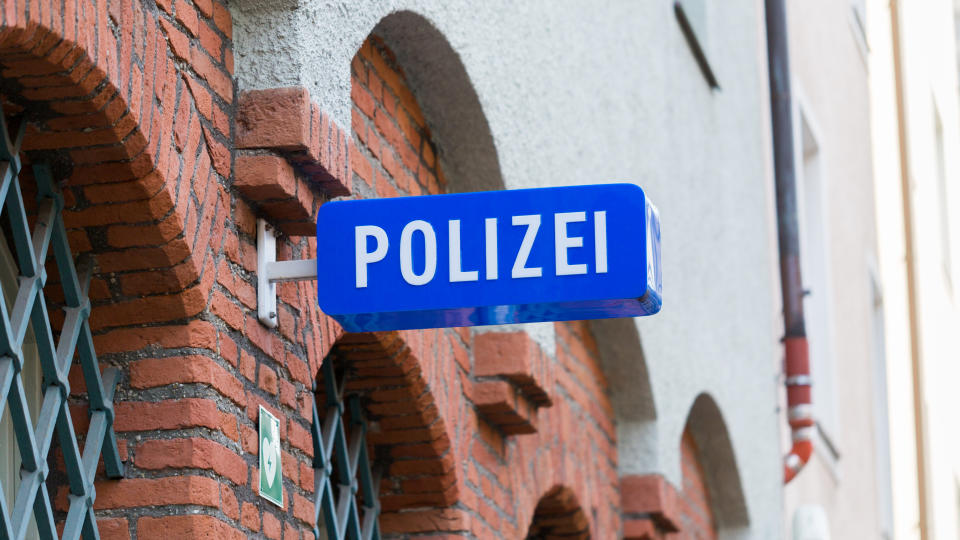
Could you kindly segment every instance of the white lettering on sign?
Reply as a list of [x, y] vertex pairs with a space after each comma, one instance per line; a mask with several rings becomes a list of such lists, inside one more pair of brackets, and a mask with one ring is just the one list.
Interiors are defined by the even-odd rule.
[[[366, 288], [368, 281], [367, 265], [381, 260], [386, 256], [388, 248], [388, 240], [386, 232], [380, 227], [372, 225], [364, 225], [355, 227], [356, 257], [356, 288]], [[367, 239], [372, 236], [376, 241], [376, 246], [373, 252], [367, 252]]]
[[521, 216], [512, 216], [512, 225], [516, 226], [523, 225], [527, 226], [526, 231], [512, 269], [512, 277], [517, 278], [538, 277], [542, 277], [542, 267], [536, 267], [527, 268], [526, 264], [534, 243], [541, 221], [541, 215], [523, 215]]
[[567, 237], [567, 224], [574, 222], [582, 222], [586, 221], [586, 212], [566, 212], [555, 214], [555, 245], [556, 275], [575, 275], [587, 273], [587, 264], [568, 264], [567, 250], [572, 247], [583, 247], [583, 237]]
[[450, 282], [459, 282], [478, 281], [479, 271], [462, 271], [462, 260], [460, 236], [460, 220], [449, 220], [449, 276]]
[[607, 272], [607, 246], [606, 223], [606, 211], [594, 211], [595, 255], [596, 265], [595, 272], [599, 274]]
[[[428, 222], [421, 220], [416, 220], [407, 224], [401, 232], [400, 259], [401, 274], [407, 283], [417, 286], [424, 285], [430, 282], [435, 275], [437, 263], [437, 251], [435, 231]], [[412, 236], [415, 231], [421, 232], [424, 238], [424, 271], [420, 274], [416, 274], [413, 269], [412, 252]]]
[[[438, 257], [436, 233], [432, 225], [424, 220], [413, 220], [402, 229], [400, 241], [400, 268], [403, 279], [411, 285], [422, 286], [432, 281], [436, 274]], [[569, 236], [568, 224], [587, 222], [587, 213], [583, 211], [554, 213], [555, 275], [560, 276], [589, 274], [589, 266], [585, 263], [570, 264], [569, 259], [569, 249], [584, 247], [584, 236]], [[382, 228], [374, 225], [355, 226], [356, 288], [368, 287], [368, 265], [381, 261], [386, 257], [389, 245], [387, 234]], [[543, 267], [527, 267], [542, 219], [541, 215], [511, 216], [511, 225], [516, 226], [527, 226], [513, 264], [511, 278], [520, 278], [543, 277]], [[479, 281], [480, 270], [464, 270], [463, 264], [460, 220], [448, 220], [448, 261], [450, 282], [472, 282]], [[485, 218], [484, 223], [485, 259], [485, 280], [498, 280], [498, 218]], [[598, 274], [608, 273], [606, 211], [594, 211], [593, 215], [594, 227], [594, 272]], [[413, 250], [413, 239], [416, 231], [423, 235], [424, 249], [423, 271], [419, 275], [414, 271]], [[374, 239], [372, 251], [368, 250], [369, 238]]]
[[485, 244], [486, 280], [494, 280], [498, 279], [497, 223], [497, 218], [487, 218], [485, 221]]

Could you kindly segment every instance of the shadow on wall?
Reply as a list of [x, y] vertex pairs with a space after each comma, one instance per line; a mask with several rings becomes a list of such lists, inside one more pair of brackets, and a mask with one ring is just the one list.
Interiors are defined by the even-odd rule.
[[[591, 329], [595, 337], [600, 355], [603, 371], [608, 383], [608, 389], [614, 410], [618, 433], [618, 451], [621, 460], [631, 460], [627, 468], [646, 470], [656, 470], [657, 443], [656, 412], [650, 380], [636, 324], [633, 319], [604, 319], [591, 321]], [[624, 443], [630, 448], [623, 448]]]
[[474, 88], [459, 55], [436, 27], [421, 15], [408, 11], [399, 11], [391, 14], [382, 19], [370, 33], [379, 36], [394, 53], [412, 91], [423, 106], [423, 111], [437, 147], [441, 165], [450, 181], [449, 191], [458, 192], [497, 190], [504, 189], [497, 152], [489, 126]]
[[[684, 432], [685, 441], [681, 441], [681, 453], [690, 452], [699, 464], [706, 484], [708, 501], [716, 520], [716, 527], [722, 537], [735, 537], [750, 524], [738, 467], [725, 422], [720, 410], [712, 397], [703, 392], [695, 400], [689, 414]], [[684, 475], [684, 492], [687, 487], [688, 477], [686, 469]]]

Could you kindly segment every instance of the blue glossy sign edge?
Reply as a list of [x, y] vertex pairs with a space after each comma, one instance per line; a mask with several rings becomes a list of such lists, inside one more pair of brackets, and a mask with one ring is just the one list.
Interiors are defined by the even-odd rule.
[[[539, 322], [598, 319], [654, 315], [662, 308], [662, 280], [659, 212], [639, 186], [627, 184], [638, 188], [643, 193], [645, 209], [644, 224], [646, 259], [646, 293], [637, 298], [605, 299], [563, 302], [494, 305], [408, 311], [387, 311], [372, 313], [326, 313], [349, 332], [361, 332], [475, 326]], [[455, 197], [470, 194], [444, 194], [420, 196], [425, 197]], [[512, 191], [526, 191], [552, 189], [564, 189], [565, 187], [533, 188]], [[339, 204], [348, 204], [353, 201], [335, 201]], [[318, 257], [318, 276], [322, 261]], [[318, 238], [320, 224], [318, 219]]]

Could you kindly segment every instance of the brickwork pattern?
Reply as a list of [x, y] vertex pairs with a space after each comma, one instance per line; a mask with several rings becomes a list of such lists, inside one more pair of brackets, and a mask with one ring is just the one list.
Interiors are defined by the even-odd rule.
[[[0, 27], [0, 59], [4, 99], [19, 108], [31, 122], [23, 145], [28, 154], [48, 158], [65, 187], [65, 221], [73, 251], [95, 253], [96, 274], [91, 285], [91, 324], [101, 362], [118, 367], [123, 374], [116, 398], [116, 427], [128, 476], [121, 481], [97, 481], [96, 513], [103, 538], [209, 537], [242, 539], [256, 532], [271, 538], [299, 538], [312, 518], [309, 422], [313, 370], [297, 325], [288, 323], [285, 336], [267, 332], [250, 312], [256, 296], [252, 285], [254, 213], [232, 190], [235, 90], [233, 85], [232, 24], [226, 5], [211, 0], [142, 2], [57, 0], [5, 4]], [[287, 507], [266, 506], [256, 496], [255, 410], [261, 401], [284, 419]], [[76, 398], [71, 409], [79, 431], [88, 424], [81, 380], [70, 380]], [[58, 511], [66, 510], [67, 492], [54, 475], [50, 480]], [[314, 321], [307, 314], [298, 325], [302, 330]]]
[[680, 506], [680, 526], [686, 537], [692, 540], [717, 540], [717, 527], [707, 488], [707, 478], [699, 457], [699, 449], [690, 430], [686, 429], [681, 440], [681, 460], [683, 483], [679, 498]]
[[[33, 0], [7, 3], [0, 14], [0, 88], [4, 101], [26, 114], [31, 122], [24, 144], [30, 155], [47, 157], [64, 183], [66, 224], [73, 251], [96, 257], [90, 321], [101, 363], [120, 369], [115, 425], [128, 476], [120, 481], [97, 481], [96, 513], [103, 539], [177, 537], [302, 539], [312, 536], [314, 487], [310, 428], [317, 371], [331, 351], [351, 372], [348, 389], [362, 395], [370, 418], [369, 451], [387, 469], [382, 484], [382, 530], [389, 535], [434, 535], [438, 537], [514, 538], [546, 529], [558, 510], [577, 534], [606, 539], [621, 535], [622, 528], [613, 413], [592, 335], [584, 322], [558, 323], [556, 350], [543, 350], [524, 333], [478, 334], [462, 329], [347, 335], [316, 307], [317, 282], [282, 283], [278, 288], [278, 329], [269, 331], [255, 317], [255, 216], [268, 217], [280, 229], [279, 259], [317, 257], [311, 224], [318, 205], [333, 196], [381, 197], [445, 192], [448, 184], [427, 120], [388, 46], [374, 37], [365, 42], [353, 61], [352, 135], [332, 122], [301, 87], [238, 93], [233, 83], [232, 23], [223, 0]], [[261, 404], [281, 419], [284, 508], [258, 499], [256, 413]], [[76, 429], [87, 427], [82, 381], [71, 381]], [[51, 484], [59, 511], [66, 509], [66, 488]]]
[[[407, 456], [405, 460], [394, 459], [383, 483], [383, 530], [388, 533], [446, 532], [483, 538], [520, 538], [528, 532], [541, 496], [548, 499], [561, 490], [582, 505], [581, 513], [597, 516], [590, 529], [596, 538], [615, 536], [619, 526], [616, 486], [616, 461], [612, 412], [605, 394], [605, 381], [598, 367], [596, 346], [584, 323], [557, 323], [558, 345], [556, 351], [543, 351], [524, 333], [475, 334], [465, 329], [396, 333], [409, 347], [440, 416], [431, 425], [411, 430], [386, 430], [383, 426], [404, 425], [380, 419], [381, 434], [372, 438], [380, 457]], [[355, 145], [349, 151], [355, 196], [414, 195], [445, 192], [447, 183], [427, 121], [390, 49], [374, 35], [362, 45], [352, 63], [352, 125]], [[421, 510], [423, 496], [395, 491], [414, 486], [401, 476], [415, 452], [430, 451], [439, 462], [436, 470], [450, 471], [441, 478], [429, 479], [430, 491], [445, 490], [431, 502], [435, 509]], [[420, 441], [407, 445], [405, 438], [430, 435], [430, 449]], [[395, 410], [399, 402], [384, 409]]]
[[529, 540], [583, 540], [589, 538], [588, 521], [576, 499], [575, 495], [567, 489], [558, 487], [545, 494], [537, 506], [534, 514], [533, 521], [526, 537]]
[[621, 478], [620, 491], [623, 503], [624, 525], [624, 538], [628, 540], [716, 540], [718, 532], [717, 524], [708, 489], [707, 478], [693, 434], [688, 426], [682, 435], [680, 444], [682, 484], [678, 489], [659, 475], [632, 475]]
[[396, 65], [396, 60], [383, 42], [373, 37], [363, 44], [351, 64], [352, 86], [352, 128], [358, 150], [350, 154], [351, 171], [364, 183], [353, 185], [355, 193], [387, 197], [402, 195], [440, 194], [446, 187], [446, 180], [436, 158], [436, 149], [424, 116], [413, 94], [408, 88], [402, 72]]

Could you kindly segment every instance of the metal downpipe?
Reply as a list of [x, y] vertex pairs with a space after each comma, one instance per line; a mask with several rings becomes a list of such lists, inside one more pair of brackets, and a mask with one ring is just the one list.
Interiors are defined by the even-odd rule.
[[784, 483], [790, 482], [809, 460], [813, 450], [812, 442], [815, 423], [812, 414], [812, 399], [808, 344], [806, 339], [803, 305], [804, 292], [801, 278], [792, 105], [785, 2], [781, 0], [765, 0], [768, 64], [769, 70], [778, 238], [783, 309], [785, 331], [784, 336], [785, 361], [788, 419], [792, 434], [792, 446], [784, 459]]

